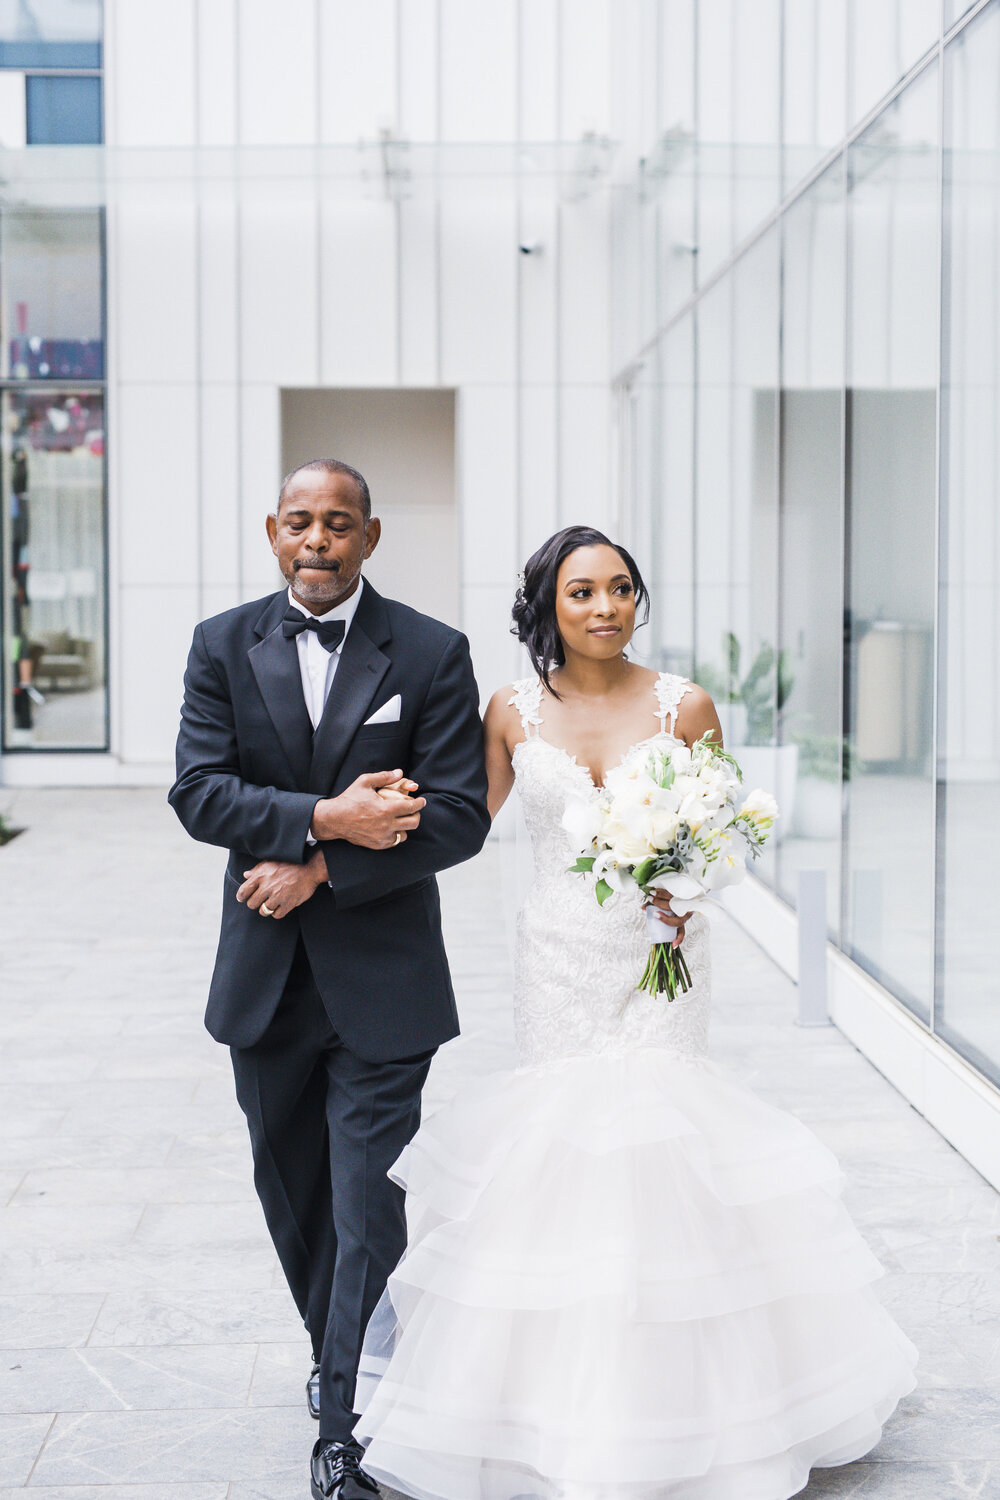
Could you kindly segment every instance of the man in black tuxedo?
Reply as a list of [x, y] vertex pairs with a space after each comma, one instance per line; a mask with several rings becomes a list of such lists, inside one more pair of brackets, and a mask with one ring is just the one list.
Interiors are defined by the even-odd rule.
[[312, 1495], [329, 1500], [370, 1500], [378, 1486], [361, 1468], [362, 1449], [352, 1438], [357, 1367], [365, 1326], [405, 1245], [403, 1194], [385, 1175], [419, 1124], [420, 1094], [435, 1048], [458, 1033], [457, 1013], [442, 939], [435, 873], [479, 852], [489, 827], [478, 695], [465, 636], [380, 594], [360, 575], [381, 534], [362, 475], [336, 460], [315, 460], [287, 476], [267, 532], [288, 589], [207, 620], [196, 628], [188, 662], [171, 805], [192, 837], [228, 848], [221, 933], [205, 1020], [212, 1037], [230, 1045], [238, 1098], [249, 1124], [257, 1189], [282, 1267], [313, 1344], [314, 1368], [306, 1391], [321, 1432], [311, 1462]]

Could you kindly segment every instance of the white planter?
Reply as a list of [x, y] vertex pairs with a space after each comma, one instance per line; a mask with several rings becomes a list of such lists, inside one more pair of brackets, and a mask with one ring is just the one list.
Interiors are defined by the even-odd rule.
[[801, 776], [798, 781], [796, 793], [794, 833], [804, 838], [831, 841], [839, 840], [841, 829], [841, 791], [839, 783], [811, 776]]
[[748, 791], [758, 787], [772, 793], [777, 800], [780, 816], [775, 825], [773, 836], [778, 843], [789, 832], [795, 811], [797, 770], [799, 747], [794, 744], [778, 746], [754, 746], [727, 744], [727, 748], [734, 756], [742, 769], [744, 788]]

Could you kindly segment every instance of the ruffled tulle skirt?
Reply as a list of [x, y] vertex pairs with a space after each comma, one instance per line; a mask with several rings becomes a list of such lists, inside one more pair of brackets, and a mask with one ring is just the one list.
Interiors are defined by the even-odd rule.
[[869, 1288], [882, 1271], [838, 1199], [840, 1176], [835, 1157], [796, 1119], [763, 1103], [718, 1066], [650, 1048], [623, 1055], [585, 1057], [481, 1080], [426, 1122], [393, 1173], [406, 1186], [410, 1244], [369, 1326], [359, 1378], [357, 1435], [368, 1444], [366, 1469], [418, 1500], [784, 1500], [805, 1486], [810, 1467], [845, 1463], [871, 1450], [898, 1399], [913, 1388], [916, 1353]]

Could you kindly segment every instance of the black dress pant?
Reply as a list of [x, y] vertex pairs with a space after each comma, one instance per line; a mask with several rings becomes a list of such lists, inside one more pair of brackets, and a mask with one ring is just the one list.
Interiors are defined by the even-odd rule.
[[264, 1037], [251, 1048], [231, 1048], [238, 1101], [247, 1118], [253, 1151], [255, 1185], [282, 1268], [312, 1341], [314, 1358], [320, 1367], [320, 1437], [342, 1441], [350, 1435], [356, 1418], [353, 1408], [358, 1363], [366, 1325], [406, 1244], [403, 1191], [386, 1174], [419, 1125], [421, 1092], [433, 1053], [397, 1061], [370, 1064], [350, 1052], [335, 1033], [317, 990], [301, 938], [281, 1002]]

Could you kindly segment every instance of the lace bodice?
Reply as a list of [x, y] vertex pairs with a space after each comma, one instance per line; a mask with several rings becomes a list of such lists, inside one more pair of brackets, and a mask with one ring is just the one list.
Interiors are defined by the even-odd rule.
[[[645, 1046], [663, 1047], [688, 1057], [702, 1057], [707, 1050], [710, 986], [707, 922], [700, 915], [690, 918], [683, 946], [694, 988], [673, 1002], [636, 991], [650, 948], [639, 896], [615, 895], [600, 908], [590, 878], [568, 873], [573, 857], [561, 820], [570, 795], [600, 796], [587, 768], [542, 736], [542, 683], [534, 677], [516, 682], [510, 702], [518, 709], [525, 737], [514, 749], [513, 767], [535, 861], [535, 878], [519, 915], [515, 959], [515, 1021], [521, 1063], [529, 1066], [593, 1052], [622, 1052]], [[661, 731], [647, 740], [674, 739], [678, 707], [692, 685], [674, 674], [660, 673], [655, 685]]]

